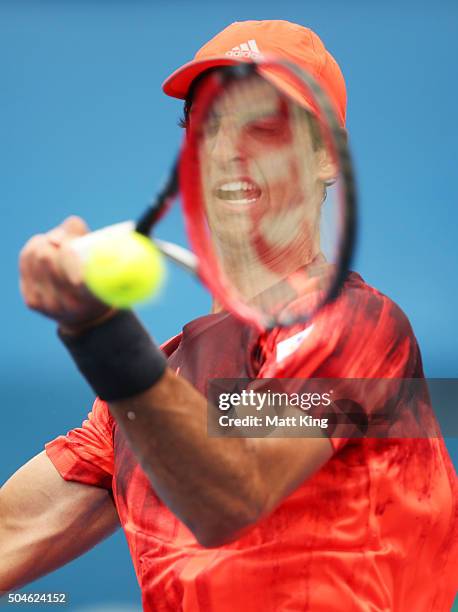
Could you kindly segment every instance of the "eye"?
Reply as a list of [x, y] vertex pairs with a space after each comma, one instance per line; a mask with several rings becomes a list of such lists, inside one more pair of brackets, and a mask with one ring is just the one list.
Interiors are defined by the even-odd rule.
[[284, 129], [284, 120], [281, 116], [276, 115], [262, 118], [252, 121], [246, 126], [246, 130], [249, 135], [259, 138], [269, 138], [281, 134]]
[[220, 121], [215, 117], [211, 117], [206, 121], [205, 126], [205, 134], [207, 137], [211, 137], [216, 135], [219, 129], [220, 123]]

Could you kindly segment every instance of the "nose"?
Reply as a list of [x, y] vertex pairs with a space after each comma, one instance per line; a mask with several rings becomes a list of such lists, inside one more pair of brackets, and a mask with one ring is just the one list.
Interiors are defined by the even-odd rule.
[[232, 122], [221, 121], [219, 125], [214, 129], [211, 137], [211, 142], [210, 153], [214, 161], [221, 166], [226, 166], [242, 160], [244, 156], [242, 144], [240, 135], [240, 131], [236, 129]]

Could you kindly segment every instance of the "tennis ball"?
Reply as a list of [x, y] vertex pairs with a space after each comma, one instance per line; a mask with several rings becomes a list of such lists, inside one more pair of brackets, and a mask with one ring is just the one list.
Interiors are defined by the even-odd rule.
[[161, 254], [151, 241], [147, 237], [135, 232], [131, 232], [125, 235], [114, 237], [108, 237], [101, 239], [95, 244], [91, 248], [84, 266], [84, 277], [86, 285], [97, 298], [109, 305], [118, 308], [128, 308], [146, 300], [156, 293], [160, 287], [164, 277], [164, 268]]

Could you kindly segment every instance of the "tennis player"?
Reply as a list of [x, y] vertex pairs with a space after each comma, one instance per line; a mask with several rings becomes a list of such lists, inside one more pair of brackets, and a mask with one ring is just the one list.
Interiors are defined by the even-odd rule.
[[[254, 612], [319, 611], [449, 611], [458, 586], [457, 478], [441, 437], [416, 439], [345, 437], [263, 438], [207, 437], [207, 381], [217, 378], [354, 378], [423, 379], [420, 351], [407, 318], [391, 300], [366, 284], [357, 273], [350, 274], [337, 301], [319, 312], [311, 324], [261, 333], [226, 313], [216, 311], [192, 321], [159, 350], [132, 313], [108, 310], [86, 292], [70, 255], [69, 240], [88, 231], [81, 219], [71, 218], [48, 233], [30, 239], [20, 256], [21, 286], [27, 306], [57, 321], [60, 337], [98, 396], [84, 424], [47, 444], [45, 450], [21, 468], [0, 490], [0, 590], [9, 591], [57, 568], [94, 546], [121, 524], [128, 540], [146, 611]], [[328, 93], [344, 126], [346, 113], [345, 83], [337, 63], [313, 31], [285, 21], [250, 21], [232, 24], [200, 49], [195, 58], [165, 81], [164, 93], [186, 100], [186, 115], [192, 110], [191, 86], [204, 70], [269, 54], [287, 58], [317, 76]]]

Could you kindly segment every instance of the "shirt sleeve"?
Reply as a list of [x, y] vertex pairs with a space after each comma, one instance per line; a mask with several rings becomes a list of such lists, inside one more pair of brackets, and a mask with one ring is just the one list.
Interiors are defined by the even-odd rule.
[[[375, 406], [385, 405], [388, 399], [392, 399], [401, 387], [401, 379], [423, 376], [417, 343], [407, 317], [395, 303], [382, 294], [366, 286], [368, 288], [352, 288], [344, 292], [337, 301], [326, 307], [307, 325], [302, 324], [291, 329], [275, 330], [266, 340], [264, 350], [266, 358], [259, 373], [260, 378], [285, 378], [304, 379], [317, 378], [342, 379], [342, 385], [349, 387], [354, 381], [355, 400], [369, 418]], [[400, 381], [398, 386], [395, 380], [386, 384], [357, 384], [355, 379], [396, 379]], [[334, 450], [341, 448], [349, 438], [330, 437]], [[377, 397], [381, 392], [392, 397]]]
[[113, 420], [110, 414], [106, 403], [97, 398], [94, 403], [91, 411], [81, 427], [71, 430], [64, 436], [60, 436], [45, 445], [46, 453], [58, 471], [64, 479], [97, 486], [108, 489], [112, 488], [113, 466]]

